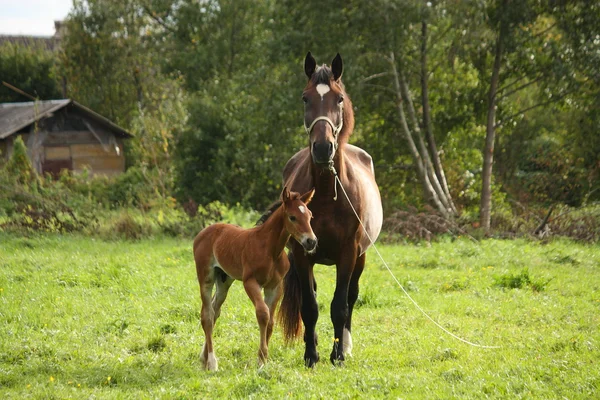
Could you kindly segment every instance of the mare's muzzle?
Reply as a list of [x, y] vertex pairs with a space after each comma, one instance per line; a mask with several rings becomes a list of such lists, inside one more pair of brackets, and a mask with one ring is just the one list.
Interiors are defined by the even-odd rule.
[[334, 143], [327, 141], [322, 142], [318, 143], [317, 142], [313, 143], [311, 154], [312, 154], [313, 160], [316, 164], [327, 164], [333, 159], [334, 153]]

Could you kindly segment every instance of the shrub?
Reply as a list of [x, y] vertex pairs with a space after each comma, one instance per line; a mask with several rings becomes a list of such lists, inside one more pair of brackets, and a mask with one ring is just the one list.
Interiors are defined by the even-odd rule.
[[16, 136], [13, 146], [13, 151], [8, 161], [4, 167], [9, 176], [22, 184], [29, 183], [35, 176], [35, 172], [27, 155], [27, 148], [23, 141], [21, 136]]
[[526, 287], [530, 287], [534, 292], [540, 292], [544, 290], [546, 286], [550, 281], [550, 279], [546, 280], [534, 280], [530, 277], [529, 270], [526, 268], [519, 273], [515, 274], [507, 274], [496, 276], [494, 278], [494, 286], [510, 289], [518, 289]]

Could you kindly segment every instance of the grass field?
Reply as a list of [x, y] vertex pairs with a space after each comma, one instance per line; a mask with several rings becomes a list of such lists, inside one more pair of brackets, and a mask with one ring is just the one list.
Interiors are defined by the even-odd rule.
[[0, 398], [405, 398], [600, 398], [600, 248], [566, 241], [541, 242], [487, 240], [477, 244], [463, 239], [423, 245], [381, 245], [379, 249], [410, 294], [432, 317], [457, 335], [481, 344], [500, 345], [500, 349], [474, 348], [449, 337], [424, 317], [397, 287], [372, 250], [369, 254], [353, 325], [354, 352], [343, 367], [333, 367], [328, 361], [333, 336], [329, 313], [335, 278], [333, 267], [316, 266], [319, 287], [320, 318], [318, 323], [320, 362], [312, 371], [302, 366], [303, 343], [286, 347], [277, 326], [271, 343], [269, 364], [259, 370], [256, 365], [258, 334], [253, 308], [239, 283], [233, 285], [216, 328], [215, 344], [220, 370], [211, 374], [200, 369], [199, 354], [204, 340], [199, 321], [199, 298], [189, 241], [170, 239], [107, 242], [75, 236], [42, 236], [28, 239], [0, 233]]

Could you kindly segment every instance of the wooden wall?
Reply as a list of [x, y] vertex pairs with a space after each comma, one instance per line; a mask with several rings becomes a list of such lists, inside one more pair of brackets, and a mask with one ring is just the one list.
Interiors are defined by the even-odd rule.
[[[81, 172], [87, 167], [93, 175], [100, 174], [109, 176], [121, 173], [125, 170], [125, 159], [123, 149], [123, 144], [121, 139], [116, 139], [114, 144], [103, 146], [94, 136], [91, 132], [79, 131], [67, 131], [63, 132], [55, 132], [49, 133], [44, 144], [44, 149], [45, 161], [51, 169], [51, 164], [55, 164], [61, 160], [70, 160], [72, 170], [76, 173]], [[115, 143], [119, 150], [115, 149]]]
[[[41, 172], [49, 172], [56, 175], [63, 169], [71, 170], [76, 173], [82, 173], [86, 167], [92, 175], [105, 175], [110, 176], [119, 174], [125, 171], [125, 158], [122, 138], [76, 109], [67, 108], [55, 113], [51, 117], [38, 121], [38, 142], [42, 145], [33, 151], [32, 157], [42, 162], [36, 165], [41, 168]], [[0, 142], [0, 149], [4, 149], [3, 154], [6, 159], [12, 151], [12, 144], [17, 135], [21, 135], [24, 142], [29, 146], [35, 141], [30, 132], [31, 127], [26, 127], [20, 132]]]

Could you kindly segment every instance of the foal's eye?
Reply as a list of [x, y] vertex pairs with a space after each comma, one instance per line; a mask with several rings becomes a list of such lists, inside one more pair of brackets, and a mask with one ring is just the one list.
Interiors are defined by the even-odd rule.
[[307, 104], [308, 102], [308, 98], [306, 96], [302, 96], [302, 100], [304, 104]]
[[289, 220], [292, 222], [295, 222], [296, 221], [296, 217], [292, 215], [293, 216], [289, 216]]
[[338, 100], [338, 104], [342, 104], [344, 100], [344, 97], [342, 96], [340, 96]]

